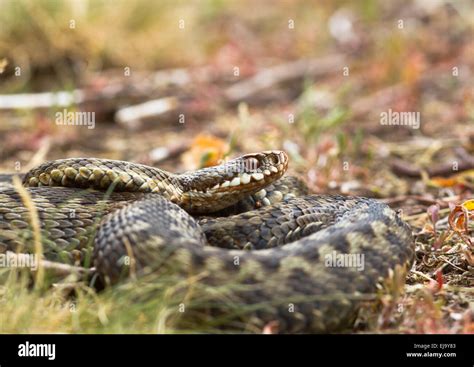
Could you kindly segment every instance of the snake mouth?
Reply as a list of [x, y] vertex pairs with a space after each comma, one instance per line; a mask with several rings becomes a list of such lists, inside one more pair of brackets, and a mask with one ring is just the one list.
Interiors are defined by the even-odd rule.
[[264, 152], [248, 154], [233, 160], [227, 162], [224, 166], [227, 173], [224, 177], [209, 190], [212, 191], [220, 191], [232, 189], [238, 189], [265, 186], [279, 178], [285, 173], [288, 165], [288, 158], [285, 152], [281, 151], [264, 151]]
[[237, 192], [241, 194], [247, 194], [255, 192], [263, 188], [278, 179], [285, 173], [288, 166], [288, 157], [284, 151], [273, 150], [247, 154], [232, 160], [230, 160], [221, 165], [202, 169], [193, 172], [191, 176], [186, 176], [190, 179], [183, 183], [184, 191], [190, 193], [211, 195], [215, 194], [219, 197], [226, 193]]
[[246, 196], [253, 194], [279, 179], [285, 172], [288, 166], [288, 157], [284, 151], [263, 151], [263, 152], [247, 154], [220, 165], [186, 173], [178, 176], [182, 189], [181, 206], [193, 213], [211, 213], [235, 204]]
[[288, 158], [285, 152], [281, 151], [263, 151], [263, 152], [247, 154], [235, 159], [231, 160], [220, 166], [212, 167], [221, 174], [219, 176], [212, 175], [215, 180], [211, 187], [204, 188], [204, 192], [210, 193], [219, 192], [225, 192], [238, 190], [247, 192], [261, 189], [281, 177], [285, 172], [288, 166]]

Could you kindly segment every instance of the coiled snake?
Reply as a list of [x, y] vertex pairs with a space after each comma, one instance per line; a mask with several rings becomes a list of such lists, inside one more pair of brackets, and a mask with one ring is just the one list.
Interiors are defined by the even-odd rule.
[[[277, 320], [281, 332], [331, 332], [350, 327], [354, 321], [361, 300], [376, 293], [378, 288], [399, 267], [406, 269], [412, 261], [414, 251], [410, 228], [388, 206], [370, 198], [310, 195], [300, 180], [283, 176], [288, 164], [288, 157], [283, 151], [267, 151], [254, 154], [248, 154], [218, 166], [177, 174], [133, 163], [98, 159], [65, 159], [45, 163], [27, 173], [23, 181], [38, 211], [45, 258], [66, 261], [85, 259], [91, 250], [95, 271], [107, 282], [114, 283], [132, 271], [139, 273], [156, 271], [165, 264], [171, 264], [173, 271], [184, 274], [204, 274], [200, 281], [212, 285], [235, 283], [246, 286], [234, 294], [236, 302], [265, 305], [248, 315], [262, 324]], [[31, 248], [32, 238], [29, 213], [20, 195], [11, 184], [3, 183], [0, 187], [0, 249], [17, 251]]]

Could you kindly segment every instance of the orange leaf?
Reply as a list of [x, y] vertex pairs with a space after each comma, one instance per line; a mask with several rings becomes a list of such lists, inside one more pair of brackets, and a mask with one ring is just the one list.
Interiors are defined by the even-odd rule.
[[452, 187], [456, 185], [461, 183], [458, 179], [454, 178], [447, 178], [439, 177], [435, 177], [430, 180], [433, 185], [439, 187]]
[[227, 142], [219, 138], [209, 134], [201, 134], [196, 136], [191, 145], [191, 148], [183, 156], [183, 158], [185, 165], [188, 169], [192, 169], [213, 166], [220, 164], [224, 156], [229, 151], [229, 146]]
[[449, 215], [448, 220], [448, 222], [450, 226], [454, 231], [459, 232], [465, 232], [467, 231], [466, 222], [466, 218], [468, 215], [467, 210], [463, 207], [459, 205], [456, 205]]

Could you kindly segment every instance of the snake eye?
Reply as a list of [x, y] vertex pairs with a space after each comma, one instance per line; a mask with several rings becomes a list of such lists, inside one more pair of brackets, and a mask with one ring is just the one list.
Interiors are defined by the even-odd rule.
[[280, 163], [280, 161], [277, 155], [275, 154], [270, 154], [268, 157], [268, 162], [272, 165], [276, 165]]

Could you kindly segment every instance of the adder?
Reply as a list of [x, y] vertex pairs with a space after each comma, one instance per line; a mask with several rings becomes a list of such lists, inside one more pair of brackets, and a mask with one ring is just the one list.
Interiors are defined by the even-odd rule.
[[[47, 162], [28, 172], [22, 180], [38, 214], [45, 258], [56, 261], [85, 263], [92, 256], [93, 271], [105, 282], [113, 285], [129, 275], [158, 272], [166, 268], [184, 277], [200, 273], [200, 282], [210, 285], [239, 284], [232, 296], [236, 304], [257, 305], [244, 316], [262, 326], [276, 320], [280, 332], [336, 332], [352, 327], [361, 303], [373, 297], [381, 286], [397, 271], [407, 269], [413, 261], [414, 248], [410, 227], [387, 205], [370, 198], [310, 194], [303, 182], [293, 177], [283, 177], [288, 165], [288, 157], [284, 151], [265, 151], [240, 157], [217, 166], [179, 174], [174, 174], [155, 168], [128, 162], [88, 158], [71, 158]], [[0, 183], [0, 251], [32, 251], [31, 215], [17, 189], [8, 182]], [[11, 177], [3, 174], [3, 181], [9, 181]]]

